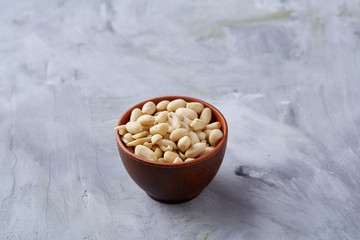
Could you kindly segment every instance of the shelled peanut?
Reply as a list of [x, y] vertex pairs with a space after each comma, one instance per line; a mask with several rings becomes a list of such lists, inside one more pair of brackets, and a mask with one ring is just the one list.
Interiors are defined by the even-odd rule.
[[129, 122], [124, 125], [121, 125], [115, 128], [119, 133], [123, 142], [128, 149], [136, 155], [151, 161], [166, 163], [180, 163], [190, 161], [206, 154], [214, 149], [223, 137], [220, 122], [210, 122], [212, 118], [212, 113], [210, 108], [204, 108], [203, 104], [196, 102], [187, 102], [182, 99], [177, 99], [172, 101], [165, 100], [160, 102], [156, 105], [150, 101], [144, 104], [141, 109], [136, 108], [132, 111]]

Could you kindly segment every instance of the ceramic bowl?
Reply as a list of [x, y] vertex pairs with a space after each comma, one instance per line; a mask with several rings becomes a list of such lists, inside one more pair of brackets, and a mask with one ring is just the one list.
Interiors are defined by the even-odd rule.
[[137, 104], [126, 111], [118, 122], [118, 126], [125, 124], [129, 121], [131, 113], [134, 108], [141, 108], [147, 101], [152, 101], [156, 104], [163, 100], [183, 99], [187, 102], [199, 102], [212, 110], [212, 118], [211, 122], [216, 121], [221, 122], [223, 134], [224, 135], [222, 139], [213, 151], [192, 161], [181, 163], [157, 163], [139, 157], [127, 149], [122, 141], [118, 132], [116, 130], [116, 137], [119, 153], [125, 168], [128, 173], [138, 186], [142, 189], [152, 198], [158, 201], [166, 203], [176, 203], [185, 202], [197, 197], [215, 176], [223, 160], [226, 149], [228, 133], [228, 128], [226, 120], [219, 110], [208, 103], [198, 99], [182, 96], [165, 96], [146, 100]]

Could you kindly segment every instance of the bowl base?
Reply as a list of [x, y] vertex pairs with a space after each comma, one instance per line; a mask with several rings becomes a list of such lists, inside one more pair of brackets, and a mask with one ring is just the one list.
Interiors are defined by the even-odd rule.
[[178, 204], [187, 202], [192, 200], [199, 196], [201, 192], [197, 194], [196, 195], [189, 198], [182, 199], [178, 200], [168, 200], [160, 199], [150, 195], [151, 194], [146, 193], [149, 197], [156, 201], [167, 204]]

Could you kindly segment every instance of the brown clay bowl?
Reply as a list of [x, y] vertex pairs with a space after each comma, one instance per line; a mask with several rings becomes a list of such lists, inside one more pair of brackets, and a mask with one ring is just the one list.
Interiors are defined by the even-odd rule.
[[134, 108], [141, 108], [147, 101], [152, 101], [156, 104], [163, 100], [172, 100], [180, 98], [188, 102], [201, 102], [205, 107], [209, 107], [212, 111], [213, 116], [212, 121], [218, 121], [222, 124], [223, 137], [219, 144], [215, 148], [215, 149], [207, 154], [192, 161], [174, 164], [172, 163], [157, 163], [138, 157], [127, 149], [121, 140], [119, 133], [116, 131], [116, 137], [119, 153], [126, 170], [135, 183], [147, 193], [152, 198], [158, 201], [166, 203], [176, 203], [185, 202], [197, 197], [215, 176], [223, 160], [227, 144], [228, 128], [226, 120], [219, 110], [210, 104], [195, 98], [180, 96], [165, 96], [147, 100], [137, 104], [125, 112], [118, 122], [118, 126], [125, 124], [129, 121], [131, 113]]

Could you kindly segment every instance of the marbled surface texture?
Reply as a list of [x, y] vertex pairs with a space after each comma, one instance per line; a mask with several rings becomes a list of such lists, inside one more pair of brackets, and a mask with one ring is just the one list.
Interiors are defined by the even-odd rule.
[[[96, 0], [12, 1], [2, 0], [0, 12], [0, 240], [95, 239], [195, 239], [199, 240], [232, 239], [360, 239], [360, 2], [356, 0], [305, 1], [295, 0], [212, 0], [198, 1]], [[199, 98], [216, 106], [226, 117], [230, 129], [228, 147], [224, 161], [216, 177], [198, 198], [185, 204], [167, 205], [153, 201], [130, 179], [119, 158], [113, 128], [124, 111], [139, 101], [162, 95], [183, 95]]]

